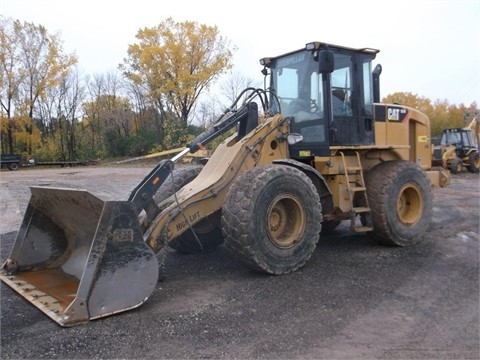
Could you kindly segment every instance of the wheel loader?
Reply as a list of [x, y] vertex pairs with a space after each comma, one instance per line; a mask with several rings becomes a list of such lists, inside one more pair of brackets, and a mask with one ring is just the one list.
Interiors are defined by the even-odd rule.
[[[30, 200], [11, 252], [1, 269], [1, 280], [60, 325], [68, 327], [135, 308], [145, 302], [155, 289], [159, 275], [158, 255], [168, 247], [182, 253], [197, 253], [225, 246], [231, 255], [253, 271], [278, 275], [291, 273], [305, 265], [325, 232], [334, 230], [342, 221], [349, 221], [351, 232], [366, 233], [374, 242], [391, 246], [409, 246], [421, 241], [431, 222], [433, 187], [446, 187], [450, 180], [448, 170], [432, 168], [429, 118], [422, 113], [410, 107], [379, 103], [380, 64], [372, 69], [378, 50], [367, 48], [358, 49], [313, 41], [301, 49], [275, 57], [265, 57], [260, 60], [266, 85], [264, 89], [247, 88], [208, 130], [186, 145], [185, 149], [169, 160], [163, 160], [134, 188], [127, 201], [103, 201], [84, 190], [41, 187], [32, 187]], [[220, 135], [226, 136], [205, 164], [174, 167], [186, 153], [195, 153]]]
[[454, 128], [444, 129], [441, 136], [440, 145], [433, 147], [433, 163], [450, 170], [451, 174], [458, 174], [465, 168], [472, 173], [480, 173], [479, 138], [479, 127], [476, 115], [467, 126], [463, 128]]

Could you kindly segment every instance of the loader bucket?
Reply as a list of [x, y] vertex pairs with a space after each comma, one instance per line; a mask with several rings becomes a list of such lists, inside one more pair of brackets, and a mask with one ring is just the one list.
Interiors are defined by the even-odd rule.
[[2, 267], [0, 274], [0, 279], [55, 321], [62, 326], [69, 326], [110, 315], [137, 307], [147, 300], [157, 284], [159, 270], [156, 256], [152, 249], [144, 242], [135, 205], [129, 201], [104, 201], [83, 190], [64, 189], [40, 187], [32, 187], [30, 201], [9, 257]]

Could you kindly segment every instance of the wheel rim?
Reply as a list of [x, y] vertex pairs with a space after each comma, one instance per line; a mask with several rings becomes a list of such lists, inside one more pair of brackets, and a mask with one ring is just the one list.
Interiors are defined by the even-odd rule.
[[477, 170], [480, 166], [480, 159], [479, 157], [475, 157], [473, 161], [473, 165]]
[[398, 196], [397, 201], [397, 212], [399, 219], [401, 223], [407, 226], [411, 226], [417, 223], [420, 219], [422, 217], [424, 204], [419, 187], [416, 184], [410, 183], [404, 185], [401, 189]]
[[462, 165], [459, 161], [456, 166], [457, 173], [460, 173], [462, 170]]
[[279, 248], [289, 248], [295, 245], [304, 233], [305, 227], [305, 212], [298, 199], [294, 196], [282, 194], [277, 196], [271, 203], [268, 209], [267, 218], [267, 234], [272, 243]]

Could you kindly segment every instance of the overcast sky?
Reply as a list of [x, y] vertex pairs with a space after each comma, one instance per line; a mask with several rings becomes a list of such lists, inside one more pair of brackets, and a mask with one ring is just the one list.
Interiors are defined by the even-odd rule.
[[75, 52], [79, 59], [79, 69], [88, 74], [100, 74], [115, 70], [127, 53], [128, 45], [136, 42], [135, 35], [140, 28], [156, 26], [168, 17], [178, 22], [187, 20], [218, 27], [220, 34], [228, 39], [237, 49], [234, 59], [235, 71], [262, 82], [260, 58], [278, 55], [301, 48], [308, 42], [317, 41], [358, 48], [369, 47], [381, 50], [374, 62], [382, 64], [381, 97], [396, 92], [410, 92], [433, 100], [447, 100], [451, 104], [470, 104], [475, 101], [480, 108], [480, 0], [345, 0], [341, 1], [299, 0], [270, 1], [174, 0], [137, 0], [133, 1], [103, 0], [68, 1], [64, 0], [0, 0], [0, 15], [45, 26], [50, 34], [60, 33], [65, 52]]

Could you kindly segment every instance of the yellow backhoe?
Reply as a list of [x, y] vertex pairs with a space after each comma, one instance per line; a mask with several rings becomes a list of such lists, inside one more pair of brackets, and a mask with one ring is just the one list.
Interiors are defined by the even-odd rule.
[[454, 128], [444, 129], [441, 136], [440, 145], [433, 147], [433, 163], [450, 170], [452, 174], [458, 174], [465, 168], [472, 173], [479, 173], [480, 169], [479, 142], [480, 128], [476, 115], [467, 126], [463, 128]]
[[[300, 49], [275, 57], [261, 58], [262, 74], [270, 81], [267, 89], [246, 88], [211, 128], [186, 145], [185, 149], [170, 159], [161, 161], [132, 192], [127, 201], [104, 201], [83, 190], [32, 187], [30, 201], [10, 255], [2, 267], [0, 279], [63, 327], [70, 326], [135, 308], [147, 300], [156, 287], [159, 271], [156, 254], [167, 246], [184, 253], [202, 252], [223, 245], [246, 266], [255, 271], [277, 275], [293, 272], [307, 263], [323, 233], [332, 230], [344, 220], [349, 221], [352, 232], [366, 233], [376, 243], [406, 247], [421, 241], [430, 224], [432, 213], [432, 186], [448, 186], [449, 172], [432, 168], [429, 118], [421, 112], [403, 105], [379, 103], [379, 78], [382, 66], [371, 67], [378, 50], [368, 48], [356, 49], [314, 41]], [[174, 167], [187, 154], [196, 152], [217, 137], [230, 131], [234, 132], [217, 147], [205, 165]]]

